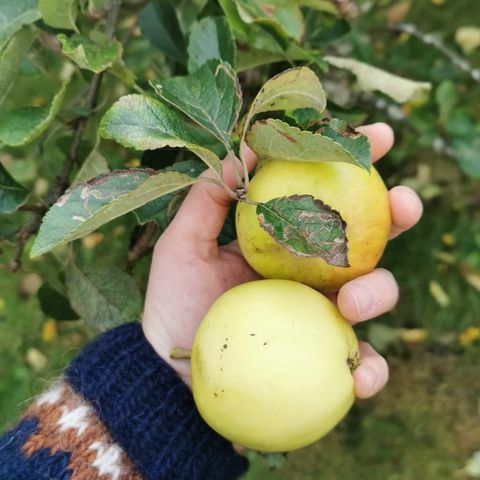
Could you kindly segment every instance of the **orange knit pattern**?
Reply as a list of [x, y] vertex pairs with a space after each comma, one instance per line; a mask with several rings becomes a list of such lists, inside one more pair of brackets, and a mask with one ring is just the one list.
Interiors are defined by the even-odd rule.
[[114, 443], [105, 427], [99, 420], [93, 408], [83, 399], [64, 381], [60, 381], [36, 400], [26, 412], [25, 418], [33, 417], [38, 419], [38, 428], [36, 433], [30, 437], [23, 447], [24, 454], [29, 457], [35, 452], [43, 448], [48, 448], [54, 454], [59, 451], [69, 452], [71, 456], [69, 466], [72, 473], [71, 480], [142, 480], [141, 476], [136, 470], [120, 446]]

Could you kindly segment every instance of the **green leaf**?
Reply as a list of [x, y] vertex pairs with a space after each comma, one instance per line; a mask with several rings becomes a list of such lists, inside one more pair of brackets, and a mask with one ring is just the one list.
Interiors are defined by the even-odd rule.
[[25, 202], [29, 194], [28, 190], [14, 180], [2, 164], [0, 162], [0, 213], [2, 214], [15, 212], [14, 211]]
[[440, 120], [443, 124], [448, 123], [450, 115], [459, 100], [459, 94], [456, 86], [451, 80], [446, 80], [441, 83], [438, 87], [435, 92], [435, 99], [437, 104], [439, 108], [440, 116]]
[[471, 140], [457, 139], [453, 141], [454, 155], [462, 171], [473, 178], [480, 178], [480, 139], [477, 137]]
[[228, 143], [231, 132], [237, 120], [241, 106], [241, 89], [236, 74], [229, 64], [211, 61], [198, 69], [195, 73], [188, 76], [155, 81], [150, 83], [162, 99], [179, 109], [193, 120], [210, 132], [223, 143]]
[[151, 170], [131, 169], [129, 170], [118, 170], [72, 187], [52, 206], [43, 219], [39, 232], [31, 252], [31, 257], [35, 257], [49, 251], [58, 246], [82, 237], [95, 230], [104, 224], [129, 212], [161, 196], [181, 189], [194, 183], [195, 179], [177, 172], [168, 172], [153, 174]]
[[68, 37], [62, 33], [56, 36], [61, 43], [63, 53], [77, 64], [81, 68], [89, 70], [94, 72], [99, 73], [112, 66], [114, 62], [120, 59], [122, 54], [122, 45], [117, 41], [112, 41], [107, 39], [107, 37], [99, 36], [96, 42], [80, 34], [74, 34]]
[[49, 126], [61, 108], [69, 81], [65, 81], [48, 106], [40, 107], [24, 107], [12, 111], [3, 116], [0, 122], [0, 141], [9, 146], [20, 146], [28, 144], [40, 136]]
[[67, 297], [61, 292], [52, 286], [46, 281], [40, 288], [37, 293], [37, 296], [42, 310], [45, 315], [59, 321], [68, 321], [77, 319], [80, 317], [73, 310]]
[[27, 53], [36, 37], [36, 33], [31, 27], [24, 27], [14, 35], [0, 54], [0, 104], [2, 104], [13, 85], [23, 56]]
[[101, 12], [107, 10], [107, 9], [110, 4], [112, 0], [88, 0], [88, 10], [90, 13], [97, 12]]
[[312, 70], [307, 67], [297, 67], [285, 71], [275, 76], [267, 81], [255, 98], [247, 115], [244, 128], [244, 132], [247, 130], [251, 120], [256, 114], [263, 112], [281, 110], [290, 110], [298, 108], [313, 108], [321, 113], [325, 109], [326, 103], [326, 97], [322, 86], [318, 78]]
[[22, 26], [31, 24], [40, 18], [40, 13], [37, 6], [37, 0], [0, 0], [0, 52], [7, 42]]
[[206, 17], [193, 27], [189, 38], [188, 49], [188, 69], [190, 73], [194, 72], [209, 60], [216, 60], [226, 62], [235, 67], [236, 46], [231, 31], [227, 22], [224, 17]]
[[141, 313], [142, 299], [138, 288], [133, 278], [126, 273], [115, 267], [102, 267], [82, 268], [72, 263], [66, 268], [66, 282], [69, 300], [74, 309], [86, 322], [102, 331], [109, 329], [124, 323], [138, 319]]
[[[173, 218], [184, 197], [186, 188], [178, 191], [161, 197], [148, 203], [134, 211], [138, 221], [142, 225], [150, 221], [155, 221], [163, 231]], [[192, 178], [196, 178], [206, 169], [206, 165], [202, 162], [194, 159], [177, 162], [165, 169], [165, 171], [173, 171], [187, 175]]]
[[290, 0], [270, 0], [266, 2], [263, 0], [236, 0], [237, 8], [240, 16], [243, 21], [247, 23], [252, 23], [254, 22], [272, 29], [279, 35], [294, 38], [297, 42], [301, 42], [304, 32], [303, 16], [301, 12], [299, 2], [293, 2]]
[[236, 4], [234, 0], [218, 0], [225, 13], [226, 18], [235, 37], [243, 45], [247, 45], [254, 49], [267, 51], [273, 53], [282, 54], [284, 49], [285, 45], [280, 43], [273, 35], [260, 25], [256, 23], [247, 23], [243, 21], [240, 15]]
[[55, 28], [79, 31], [76, 26], [76, 21], [79, 7], [78, 0], [38, 0], [38, 6], [44, 23]]
[[333, 118], [329, 121], [324, 123], [317, 133], [321, 133], [322, 136], [330, 138], [336, 143], [342, 146], [355, 160], [362, 167], [369, 171], [372, 162], [371, 157], [371, 151], [370, 144], [367, 137], [349, 126], [346, 121]]
[[124, 146], [141, 150], [146, 150], [162, 148], [167, 146], [172, 147], [187, 148], [198, 156], [219, 175], [221, 175], [221, 162], [217, 155], [208, 149], [200, 145], [202, 141], [200, 136], [191, 128], [183, 115], [155, 99], [142, 95], [127, 95], [119, 99], [106, 113], [101, 121], [99, 132], [104, 138], [113, 139]]
[[332, 137], [299, 129], [277, 119], [269, 119], [256, 122], [247, 136], [247, 143], [258, 156], [260, 160], [283, 159], [281, 160], [312, 162], [340, 162], [349, 163], [363, 168], [368, 171], [370, 166], [370, 147], [366, 138], [357, 133], [352, 137], [342, 137], [338, 131], [330, 128], [328, 132]]
[[152, 44], [161, 50], [172, 59], [185, 65], [187, 60], [186, 42], [183, 34], [180, 28], [179, 22], [174, 8], [170, 0], [151, 0], [141, 14], [139, 20], [142, 31]]
[[348, 248], [346, 234], [346, 224], [339, 213], [321, 201], [309, 195], [295, 195], [288, 197], [275, 198], [265, 203], [258, 204], [256, 210], [260, 225], [265, 230], [282, 246], [295, 255], [303, 257], [317, 257], [321, 258], [331, 265], [342, 267], [349, 267], [347, 255]]
[[351, 58], [344, 58], [331, 56], [327, 56], [323, 59], [337, 68], [349, 70], [355, 75], [360, 89], [364, 91], [378, 91], [390, 97], [397, 102], [402, 103], [418, 99], [427, 94], [431, 88], [431, 84], [427, 82], [419, 82], [404, 78], [390, 73], [368, 64], [356, 60]]
[[87, 181], [93, 178], [109, 172], [108, 164], [105, 158], [95, 148], [88, 156], [83, 163], [74, 180], [72, 184], [75, 184]]

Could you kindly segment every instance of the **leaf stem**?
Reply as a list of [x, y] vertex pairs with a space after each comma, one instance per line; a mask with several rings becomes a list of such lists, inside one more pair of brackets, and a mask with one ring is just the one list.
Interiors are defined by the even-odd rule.
[[238, 195], [224, 180], [219, 177], [215, 178], [209, 177], [200, 177], [199, 176], [198, 181], [206, 182], [215, 184], [225, 189], [225, 190], [233, 200], [240, 200]]

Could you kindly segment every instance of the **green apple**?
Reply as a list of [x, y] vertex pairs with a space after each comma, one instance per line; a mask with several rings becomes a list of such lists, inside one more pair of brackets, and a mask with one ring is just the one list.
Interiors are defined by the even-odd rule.
[[307, 286], [289, 280], [260, 280], [238, 286], [224, 293], [212, 306], [201, 323], [194, 340], [191, 359], [193, 395], [200, 414], [213, 429], [234, 443], [264, 452], [281, 452], [297, 449], [316, 441], [327, 433], [344, 417], [354, 401], [354, 386], [352, 372], [359, 362], [358, 343], [352, 328], [333, 303], [320, 293]]
[[348, 268], [331, 265], [321, 258], [296, 255], [277, 242], [271, 235], [260, 226], [255, 205], [239, 202], [236, 214], [236, 222], [239, 245], [248, 263], [264, 277], [289, 279], [303, 283], [317, 289], [330, 290], [337, 290], [347, 282], [374, 269], [381, 257], [387, 243], [391, 225], [390, 209], [387, 189], [377, 171], [372, 167], [370, 173], [354, 165], [338, 162], [301, 162], [272, 160], [265, 163], [254, 176], [248, 190], [247, 199], [254, 202], [266, 202], [275, 198], [296, 195], [310, 195], [320, 200], [339, 213], [346, 224]]

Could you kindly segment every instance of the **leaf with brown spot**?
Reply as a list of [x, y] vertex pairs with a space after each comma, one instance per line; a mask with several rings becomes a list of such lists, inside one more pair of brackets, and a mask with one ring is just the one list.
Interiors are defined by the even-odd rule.
[[58, 246], [82, 237], [95, 230], [104, 224], [127, 213], [132, 211], [163, 195], [180, 190], [187, 186], [192, 185], [197, 180], [187, 175], [172, 171], [155, 173], [151, 170], [143, 169], [131, 169], [129, 170], [118, 170], [83, 183], [76, 184], [63, 195], [50, 209], [45, 216], [31, 252], [31, 257], [35, 257], [47, 252]]
[[271, 235], [273, 239], [294, 255], [302, 257], [314, 257], [321, 258], [329, 264], [334, 266], [345, 267], [349, 266], [347, 254], [348, 250], [348, 241], [346, 235], [346, 224], [339, 213], [323, 202], [310, 195], [295, 195], [287, 197], [275, 198], [265, 203], [258, 203], [256, 210], [260, 226]]

